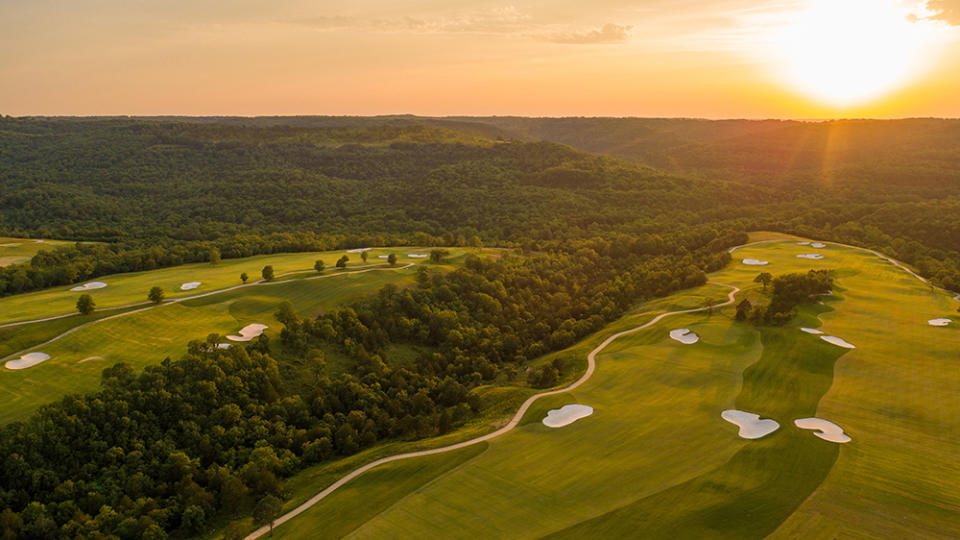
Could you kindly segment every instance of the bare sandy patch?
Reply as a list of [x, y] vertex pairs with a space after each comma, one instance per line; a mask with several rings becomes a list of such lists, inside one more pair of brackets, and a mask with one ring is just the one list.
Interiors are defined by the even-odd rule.
[[812, 243], [809, 241], [800, 241], [796, 243], [798, 244], [796, 245], [807, 246], [808, 246]]
[[92, 290], [101, 289], [107, 287], [107, 283], [96, 281], [90, 282], [83, 285], [71, 288], [70, 291], [78, 292]]
[[813, 417], [809, 418], [798, 419], [794, 421], [795, 425], [799, 428], [809, 430], [815, 430], [814, 435], [820, 438], [831, 442], [843, 444], [852, 441], [851, 437], [845, 434], [843, 429], [839, 426], [829, 421], [818, 418]]
[[834, 345], [845, 348], [851, 349], [855, 349], [856, 346], [839, 337], [826, 335], [821, 335], [820, 338], [825, 341]]
[[802, 327], [800, 330], [809, 334], [817, 335], [821, 335], [825, 333], [824, 332], [818, 329]]
[[6, 362], [5, 367], [12, 370], [16, 370], [28, 368], [46, 361], [52, 358], [48, 354], [40, 352], [32, 352], [21, 356], [20, 358]]
[[229, 335], [225, 337], [231, 341], [242, 342], [248, 342], [262, 335], [264, 330], [268, 328], [268, 326], [263, 324], [254, 323], [246, 326], [239, 331], [239, 335]]
[[429, 256], [426, 254], [410, 253], [409, 252], [408, 257], [413, 258], [425, 258]]
[[366, 248], [358, 248], [346, 250], [347, 253], [361, 253], [363, 252], [372, 250], [373, 249], [368, 247]]
[[764, 266], [769, 264], [768, 261], [749, 258], [741, 260], [744, 265], [758, 266]]
[[698, 335], [685, 328], [672, 330], [669, 334], [670, 338], [687, 345], [697, 343], [700, 339]]
[[818, 253], [814, 253], [810, 254], [801, 254], [797, 255], [797, 258], [807, 259], [814, 260], [820, 260], [824, 258], [824, 256]]
[[810, 244], [811, 247], [816, 248], [823, 248], [827, 246], [823, 243], [818, 242], [814, 242]]
[[557, 409], [549, 410], [546, 417], [541, 422], [548, 427], [555, 428], [563, 427], [572, 423], [582, 418], [592, 415], [594, 410], [589, 406], [577, 404], [569, 404]]
[[184, 283], [180, 286], [180, 290], [185, 291], [197, 289], [203, 282], [197, 281], [190, 282]]
[[771, 419], [762, 419], [756, 414], [734, 409], [722, 411], [721, 417], [725, 420], [740, 427], [738, 434], [741, 438], [750, 439], [758, 439], [766, 436], [778, 430], [780, 426], [779, 423]]
[[952, 320], [947, 318], [935, 318], [937, 319], [932, 319], [927, 322], [931, 326], [939, 327], [943, 327], [947, 326], [952, 323]]

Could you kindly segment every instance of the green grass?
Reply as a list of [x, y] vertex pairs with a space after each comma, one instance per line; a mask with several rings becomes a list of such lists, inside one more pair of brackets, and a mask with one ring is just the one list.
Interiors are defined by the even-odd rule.
[[75, 242], [54, 240], [13, 238], [7, 237], [0, 237], [0, 267], [28, 262], [39, 250], [44, 249], [50, 250], [57, 247], [76, 245]]
[[[468, 538], [487, 537], [533, 538], [554, 534], [565, 537], [738, 538], [784, 537], [947, 538], [960, 536], [960, 468], [960, 417], [957, 413], [959, 331], [927, 326], [927, 319], [955, 315], [956, 303], [869, 253], [832, 246], [818, 250], [767, 234], [762, 239], [775, 241], [737, 250], [729, 267], [711, 276], [714, 281], [741, 286], [746, 294], [761, 295], [753, 279], [761, 270], [777, 274], [814, 268], [837, 269], [837, 296], [805, 309], [788, 327], [758, 329], [732, 319], [733, 309], [669, 317], [659, 324], [616, 341], [599, 355], [597, 373], [576, 391], [538, 401], [515, 431], [489, 442], [486, 449], [452, 468], [439, 455], [413, 460], [426, 465], [394, 473], [358, 478], [357, 491], [342, 499], [332, 496], [277, 530], [287, 538], [352, 537]], [[608, 335], [651, 319], [640, 312], [700, 306], [705, 298], [722, 297], [724, 289], [709, 286], [648, 304], [562, 354], [584, 355]], [[736, 427], [720, 419], [720, 411], [734, 407], [777, 419], [782, 429], [760, 441], [739, 439]], [[838, 423], [854, 440], [838, 446], [792, 426], [793, 419], [814, 415]], [[594, 415], [561, 429], [546, 428], [540, 421], [548, 409], [571, 403], [593, 405]], [[815, 326], [858, 345], [856, 350], [841, 349], [800, 331], [798, 326]], [[699, 344], [685, 347], [669, 339], [668, 331], [685, 326], [702, 336]], [[364, 494], [377, 499], [371, 518], [347, 511]], [[766, 259], [772, 264], [761, 269], [740, 264], [740, 258]], [[826, 258], [820, 261], [797, 259], [796, 254], [820, 251]], [[316, 493], [331, 481], [326, 478], [313, 484]]]
[[[86, 326], [42, 347], [35, 346], [84, 323], [118, 313], [122, 310], [4, 328], [0, 328], [0, 358], [31, 348], [51, 355], [51, 360], [23, 370], [0, 369], [0, 424], [23, 419], [41, 406], [68, 394], [92, 391], [98, 389], [101, 370], [118, 362], [125, 362], [136, 368], [158, 363], [167, 357], [178, 358], [183, 355], [190, 340], [204, 339], [211, 333], [230, 334], [251, 323], [263, 323], [271, 326], [265, 333], [269, 336], [277, 336], [281, 326], [273, 316], [281, 302], [290, 300], [301, 317], [313, 317], [325, 311], [372, 294], [388, 283], [403, 287], [414, 283], [416, 268], [386, 269], [352, 274], [329, 271], [321, 278], [310, 272], [268, 284], [246, 287], [177, 303], [168, 303], [140, 312]], [[158, 281], [185, 275], [189, 268], [180, 267], [155, 271]], [[108, 282], [145, 283], [150, 273], [124, 275]], [[343, 369], [343, 359], [332, 349], [328, 354], [328, 371]], [[189, 267], [219, 273], [220, 267], [189, 265]], [[305, 264], [316, 259], [316, 254], [300, 254]], [[467, 251], [451, 250], [453, 263]], [[399, 362], [409, 356], [409, 351], [396, 351]], [[0, 307], [21, 297], [0, 298]], [[286, 268], [295, 269], [292, 256], [287, 256]], [[246, 265], [264, 264], [247, 260]]]
[[[278, 254], [236, 259], [227, 259], [216, 265], [205, 263], [191, 264], [149, 271], [128, 273], [100, 277], [93, 280], [109, 284], [106, 288], [80, 292], [69, 291], [72, 285], [0, 298], [0, 324], [17, 321], [38, 319], [76, 312], [77, 297], [85, 293], [93, 296], [98, 309], [102, 309], [146, 302], [149, 290], [154, 286], [162, 287], [168, 299], [193, 296], [241, 284], [240, 273], [247, 273], [251, 282], [259, 280], [263, 266], [272, 265], [277, 276], [290, 272], [303, 272], [286, 279], [293, 279], [311, 274], [315, 260], [323, 260], [328, 269], [325, 273], [338, 272], [333, 268], [337, 260], [346, 253], [342, 250], [333, 252]], [[424, 259], [409, 259], [408, 253], [428, 253], [430, 248], [398, 248], [375, 249], [369, 252], [368, 264], [387, 264], [378, 256], [396, 252], [399, 266], [411, 262], [423, 263]], [[448, 260], [455, 261], [470, 250], [463, 248], [448, 248], [450, 252]], [[181, 292], [180, 285], [193, 281], [204, 282], [198, 289]], [[360, 255], [350, 253], [348, 268], [363, 265]]]

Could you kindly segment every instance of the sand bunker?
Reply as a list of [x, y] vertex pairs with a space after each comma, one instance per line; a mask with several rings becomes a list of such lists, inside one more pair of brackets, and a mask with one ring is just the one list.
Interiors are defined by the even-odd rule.
[[378, 258], [381, 259], [385, 259], [389, 258], [389, 255], [379, 255]]
[[693, 333], [689, 329], [683, 328], [670, 331], [670, 338], [680, 342], [684, 344], [693, 344], [698, 342], [700, 338], [697, 334]]
[[802, 327], [804, 328], [800, 328], [800, 330], [809, 334], [820, 335], [824, 334], [824, 332], [818, 329], [810, 328]]
[[948, 325], [952, 323], [952, 319], [942, 318], [938, 318], [936, 319], [932, 319], [927, 322], [931, 326], [939, 327], [943, 327]]
[[748, 259], [744, 259], [743, 258], [742, 263], [746, 265], [761, 266], [769, 264], [769, 262], [767, 261], [749, 258]]
[[796, 244], [803, 246], [808, 246], [812, 243], [808, 241], [800, 241]]
[[821, 339], [830, 343], [837, 346], [850, 349], [854, 349], [857, 347], [841, 338], [835, 336], [821, 335]]
[[815, 242], [810, 244], [810, 246], [814, 248], [823, 248], [827, 246], [823, 243], [818, 242]]
[[192, 282], [183, 283], [180, 287], [180, 290], [186, 291], [195, 289], [202, 285], [202, 282], [196, 281]]
[[90, 282], [83, 285], [71, 288], [70, 290], [77, 292], [90, 290], [101, 289], [107, 287], [107, 283], [95, 281], [94, 282]]
[[846, 443], [852, 440], [849, 436], [845, 434], [843, 429], [837, 425], [829, 421], [818, 418], [805, 418], [795, 420], [794, 423], [798, 428], [810, 430], [815, 430], [814, 435], [825, 440], [836, 443]]
[[559, 409], [553, 409], [548, 411], [547, 415], [542, 421], [543, 424], [552, 428], [559, 428], [570, 424], [580, 419], [592, 415], [593, 411], [593, 407], [577, 404], [564, 405]]
[[216, 348], [221, 349], [228, 349], [232, 347], [232, 344], [228, 343], [218, 343], [216, 346]]
[[816, 253], [812, 253], [814, 254], [801, 254], [797, 255], [797, 258], [809, 259], [814, 260], [819, 260], [824, 258], [823, 255]]
[[8, 369], [15, 370], [28, 368], [41, 363], [50, 359], [50, 355], [40, 352], [35, 352], [31, 353], [25, 354], [18, 359], [8, 361], [5, 365]]
[[242, 342], [247, 342], [262, 335], [264, 330], [268, 328], [268, 325], [254, 323], [246, 326], [240, 330], [239, 335], [229, 335], [225, 337], [231, 341]]
[[760, 415], [734, 409], [722, 411], [721, 417], [725, 420], [739, 427], [739, 437], [747, 439], [758, 439], [766, 436], [778, 430], [780, 426], [779, 423], [771, 419], [760, 419]]
[[429, 256], [427, 254], [423, 254], [411, 253], [407, 255], [409, 256], [407, 257], [414, 258], [425, 258]]
[[363, 252], [372, 250], [372, 248], [358, 248], [354, 249], [350, 249], [345, 252], [349, 253], [361, 253]]

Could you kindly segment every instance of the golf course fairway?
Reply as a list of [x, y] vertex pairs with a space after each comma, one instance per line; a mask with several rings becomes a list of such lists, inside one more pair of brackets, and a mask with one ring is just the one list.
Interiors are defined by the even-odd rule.
[[[646, 305], [571, 348], [554, 354], [584, 358], [597, 349], [595, 370], [572, 391], [555, 393], [534, 401], [513, 428], [471, 446], [458, 446], [449, 452], [389, 462], [355, 478], [274, 530], [276, 538], [537, 538], [664, 537], [687, 538], [954, 538], [960, 535], [960, 416], [955, 413], [960, 385], [960, 332], [955, 324], [936, 328], [926, 322], [937, 317], [956, 317], [957, 303], [950, 294], [930, 287], [896, 265], [869, 251], [827, 243], [822, 249], [797, 244], [797, 238], [766, 235], [765, 242], [739, 247], [727, 268], [709, 276], [711, 283]], [[835, 270], [834, 294], [806, 307], [785, 327], [757, 327], [734, 319], [736, 301], [764, 294], [754, 279], [761, 270], [775, 275], [811, 269]], [[782, 428], [756, 441], [737, 437], [737, 427], [721, 419], [722, 410], [741, 410], [776, 420]], [[823, 418], [841, 427], [852, 441], [840, 445], [793, 426], [796, 418]], [[541, 423], [548, 411], [571, 403], [593, 407], [593, 414], [556, 430]], [[741, 289], [732, 305], [670, 316], [650, 325], [663, 312], [725, 302], [729, 290], [718, 283]], [[801, 329], [816, 328], [856, 345], [856, 349], [841, 348]], [[669, 331], [685, 327], [701, 338], [688, 346], [669, 338]], [[738, 263], [745, 258], [769, 261], [761, 269]], [[290, 497], [283, 511], [298, 507], [306, 498]], [[816, 251], [822, 259], [797, 258]], [[329, 482], [314, 487], [317, 494], [330, 486]]]

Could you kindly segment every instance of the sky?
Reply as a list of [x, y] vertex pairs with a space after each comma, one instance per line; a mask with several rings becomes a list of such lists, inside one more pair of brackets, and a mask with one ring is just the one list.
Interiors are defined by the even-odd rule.
[[701, 117], [708, 118], [960, 117], [960, 0], [590, 0], [463, 1], [459, 0], [231, 0], [0, 0], [0, 115], [374, 115], [379, 114], [464, 115]]

